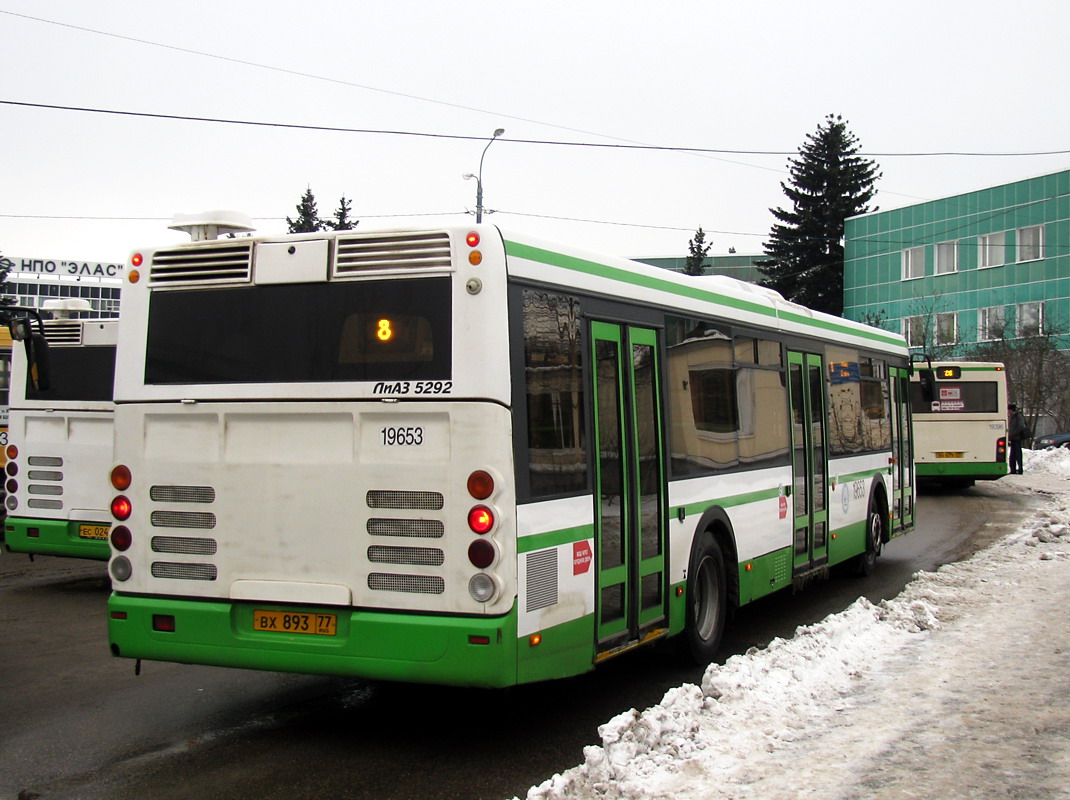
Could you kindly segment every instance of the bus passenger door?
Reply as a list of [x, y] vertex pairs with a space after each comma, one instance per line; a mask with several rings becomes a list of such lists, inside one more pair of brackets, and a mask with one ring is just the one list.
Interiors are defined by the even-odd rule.
[[600, 653], [611, 651], [666, 626], [666, 577], [665, 572], [666, 488], [663, 458], [660, 371], [656, 332], [650, 329], [592, 322], [594, 431], [597, 448], [595, 462], [596, 488], [596, 533], [597, 583], [596, 589], [597, 647]]
[[792, 485], [794, 530], [793, 547], [794, 572], [803, 573], [828, 562], [827, 458], [824, 371], [821, 355], [788, 351], [789, 397], [792, 422]]
[[891, 529], [896, 530], [913, 525], [914, 509], [914, 494], [913, 443], [911, 417], [911, 404], [908, 369], [890, 367], [892, 397], [891, 401], [893, 410], [892, 447], [892, 461], [891, 466], [893, 495], [890, 510], [895, 518], [891, 523]]

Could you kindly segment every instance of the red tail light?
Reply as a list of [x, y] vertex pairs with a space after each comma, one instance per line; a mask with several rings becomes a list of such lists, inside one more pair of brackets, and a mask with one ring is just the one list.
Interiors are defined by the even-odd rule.
[[997, 463], [1002, 463], [1006, 462], [1007, 456], [1007, 441], [1005, 437], [1001, 437], [997, 440], [996, 455], [996, 459]]
[[471, 563], [476, 567], [480, 569], [484, 569], [488, 567], [493, 563], [495, 555], [495, 548], [489, 539], [476, 539], [471, 542], [468, 551], [468, 556]]
[[125, 526], [120, 525], [115, 527], [110, 534], [111, 545], [118, 551], [125, 551], [131, 546], [132, 540], [132, 536], [130, 530]]
[[14, 445], [9, 445], [6, 449], [6, 456], [8, 460], [12, 460], [18, 458], [18, 448]]
[[132, 507], [131, 503], [127, 497], [120, 495], [113, 499], [111, 506], [111, 511], [114, 518], [121, 521], [127, 520], [131, 515], [132, 511]]
[[492, 511], [488, 507], [480, 505], [474, 507], [469, 511], [468, 518], [468, 523], [472, 531], [478, 534], [483, 534], [487, 533], [493, 528], [495, 519]]

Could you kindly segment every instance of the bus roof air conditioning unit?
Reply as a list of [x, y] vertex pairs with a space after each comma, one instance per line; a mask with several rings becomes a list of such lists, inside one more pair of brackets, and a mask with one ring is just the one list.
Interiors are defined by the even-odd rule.
[[250, 216], [236, 211], [215, 210], [196, 214], [175, 214], [169, 229], [186, 231], [194, 242], [213, 240], [217, 239], [222, 235], [251, 232], [255, 230]]

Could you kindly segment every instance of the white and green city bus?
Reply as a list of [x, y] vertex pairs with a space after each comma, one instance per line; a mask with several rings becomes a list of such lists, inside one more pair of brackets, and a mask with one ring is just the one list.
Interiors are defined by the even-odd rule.
[[915, 466], [918, 480], [970, 487], [975, 481], [997, 479], [1008, 473], [1007, 454], [1007, 408], [1008, 402], [1006, 372], [1002, 363], [941, 360], [915, 361], [910, 387], [915, 435]]
[[9, 440], [5, 449], [7, 458], [5, 546], [10, 552], [107, 560], [110, 556], [109, 539], [111, 488], [107, 477], [113, 462], [113, 408], [112, 398], [118, 322], [114, 320], [60, 318], [43, 322], [44, 336], [48, 344], [49, 376], [48, 386], [37, 386], [29, 379], [26, 353], [19, 347], [13, 353]]
[[801, 308], [773, 292], [723, 277], [693, 277], [480, 226], [213, 239], [136, 253], [127, 272], [119, 334], [109, 636], [115, 656], [416, 682], [499, 687], [578, 674], [640, 645], [679, 635], [701, 661], [713, 659], [729, 610], [849, 564], [867, 573], [889, 539], [912, 528], [914, 508], [905, 341], [898, 335]]

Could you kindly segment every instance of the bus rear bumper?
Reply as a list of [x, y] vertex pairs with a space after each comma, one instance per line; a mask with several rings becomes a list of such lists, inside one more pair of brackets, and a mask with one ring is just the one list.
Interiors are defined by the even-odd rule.
[[[112, 594], [109, 600], [109, 640], [113, 655], [119, 657], [311, 674], [337, 675], [382, 680], [494, 688], [516, 684], [516, 605], [505, 617], [454, 617], [380, 612], [338, 607], [283, 606], [272, 603], [191, 600]], [[254, 630], [255, 611], [334, 616], [334, 634], [292, 633]]]
[[[103, 533], [106, 537], [107, 525], [100, 523], [87, 523], [75, 521], [8, 517], [4, 522], [4, 545], [9, 552], [106, 560], [110, 557], [110, 548], [107, 538], [94, 538]], [[86, 534], [94, 534], [90, 539]]]
[[915, 472], [918, 480], [995, 480], [1008, 474], [1007, 462], [951, 462], [943, 463], [926, 462], [922, 463], [915, 462]]

